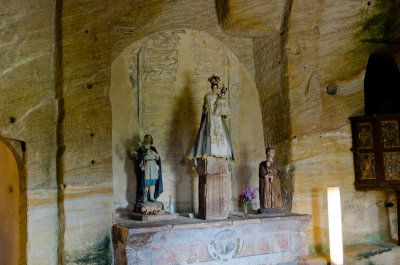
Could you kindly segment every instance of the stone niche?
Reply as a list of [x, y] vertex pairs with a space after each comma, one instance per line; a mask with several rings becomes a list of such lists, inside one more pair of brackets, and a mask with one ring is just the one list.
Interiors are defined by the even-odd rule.
[[[232, 173], [229, 177], [229, 192], [230, 208], [238, 208], [237, 197], [244, 185], [258, 187], [258, 163], [265, 159], [262, 123], [257, 90], [253, 79], [248, 71], [233, 53], [224, 44], [207, 33], [185, 29], [177, 29], [157, 33], [133, 42], [114, 60], [111, 70], [111, 79], [110, 98], [112, 106], [112, 156], [114, 183], [114, 203], [118, 217], [119, 209], [132, 209], [136, 201], [136, 174], [134, 160], [128, 156], [127, 145], [137, 145], [138, 138], [148, 133], [154, 137], [154, 144], [162, 159], [164, 193], [157, 199], [167, 205], [170, 197], [174, 198], [176, 210], [180, 212], [198, 212], [198, 175], [191, 167], [186, 157], [195, 140], [200, 123], [204, 95], [210, 91], [210, 85], [207, 79], [213, 74], [220, 76], [220, 83], [229, 87], [228, 93], [232, 114], [229, 124], [236, 160], [232, 167]], [[254, 208], [259, 207], [255, 203]]]

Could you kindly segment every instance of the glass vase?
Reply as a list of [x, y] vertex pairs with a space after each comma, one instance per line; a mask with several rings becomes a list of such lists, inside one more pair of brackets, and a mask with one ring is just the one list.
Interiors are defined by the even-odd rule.
[[248, 202], [243, 202], [243, 216], [244, 218], [248, 218], [248, 204], [247, 206]]

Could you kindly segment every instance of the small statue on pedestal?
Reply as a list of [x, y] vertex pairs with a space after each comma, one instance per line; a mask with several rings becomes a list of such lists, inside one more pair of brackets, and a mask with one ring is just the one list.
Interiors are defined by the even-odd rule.
[[285, 211], [282, 207], [282, 197], [279, 177], [280, 171], [278, 164], [275, 159], [275, 148], [271, 147], [266, 148], [267, 160], [260, 163], [259, 168], [259, 182], [260, 186], [259, 190], [260, 196], [260, 209], [258, 209], [258, 214], [285, 214]]
[[162, 177], [161, 158], [153, 144], [153, 137], [148, 134], [144, 136], [144, 141], [140, 145], [138, 151], [131, 150], [131, 155], [136, 157], [139, 169], [139, 173], [137, 181], [137, 186], [138, 202], [136, 206], [137, 211], [142, 214], [159, 214], [163, 213], [163, 203], [155, 201], [163, 191]]

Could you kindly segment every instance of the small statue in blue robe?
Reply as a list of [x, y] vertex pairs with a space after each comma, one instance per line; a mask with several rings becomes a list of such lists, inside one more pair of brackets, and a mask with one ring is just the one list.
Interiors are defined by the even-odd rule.
[[142, 144], [136, 152], [137, 156], [137, 162], [139, 169], [139, 175], [137, 179], [137, 183], [138, 191], [137, 189], [138, 199], [139, 202], [144, 202], [148, 201], [155, 202], [156, 200], [163, 191], [162, 176], [161, 158], [156, 149], [153, 145], [153, 137], [147, 133], [144, 138], [144, 144]]

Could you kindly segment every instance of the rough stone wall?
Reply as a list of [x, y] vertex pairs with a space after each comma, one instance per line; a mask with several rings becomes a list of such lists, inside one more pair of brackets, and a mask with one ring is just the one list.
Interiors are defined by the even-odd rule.
[[62, 157], [62, 176], [59, 177], [64, 187], [62, 205], [65, 218], [60, 220], [60, 224], [65, 231], [59, 240], [61, 245], [60, 258], [67, 264], [109, 264], [111, 260], [110, 239], [110, 226], [112, 222], [112, 192], [111, 147], [111, 110], [107, 91], [110, 85], [110, 70], [111, 40], [109, 34], [109, 17], [110, 1], [63, 1], [61, 17], [61, 35], [62, 45], [61, 49], [62, 67], [62, 91], [61, 95], [64, 109], [62, 114], [60, 143], [65, 147]]
[[[63, 210], [66, 222], [60, 224], [65, 228], [64, 238], [60, 239], [62, 255], [67, 263], [75, 263], [82, 264], [109, 260], [109, 228], [113, 221], [112, 205], [113, 183], [118, 186], [122, 185], [117, 178], [113, 178], [111, 151], [112, 135], [111, 107], [109, 98], [111, 83], [111, 65], [124, 49], [136, 41], [163, 31], [182, 28], [193, 29], [206, 32], [222, 43], [235, 54], [241, 64], [238, 71], [249, 73], [241, 74], [240, 78], [254, 87], [254, 69], [251, 39], [234, 37], [224, 34], [220, 28], [215, 10], [215, 3], [211, 1], [125, 1], [80, 1], [63, 1], [62, 12], [62, 68], [63, 78], [62, 91], [63, 107], [61, 127], [62, 135], [60, 141], [65, 148], [62, 158], [63, 175], [58, 179], [63, 181]], [[160, 42], [153, 48], [154, 54], [149, 53], [143, 56], [156, 56], [147, 60], [157, 59], [157, 50], [166, 51], [161, 46], [171, 44]], [[182, 198], [176, 195], [183, 203], [181, 209], [187, 208], [191, 200], [186, 193]], [[248, 151], [257, 155], [259, 142], [248, 145]], [[162, 76], [159, 85], [168, 85], [168, 76]], [[189, 179], [185, 179], [184, 188], [196, 184]], [[143, 85], [151, 87], [155, 80], [145, 81]], [[257, 180], [255, 175], [249, 182], [256, 187]], [[250, 122], [246, 116], [239, 115], [241, 121]], [[144, 99], [149, 101], [153, 96], [150, 92]], [[171, 124], [165, 127], [170, 131], [175, 129]], [[255, 133], [261, 137], [261, 126]], [[130, 165], [128, 161], [122, 170], [126, 170]], [[132, 200], [130, 194], [123, 200]], [[256, 93], [249, 90], [245, 93], [254, 93], [256, 99]], [[163, 149], [165, 143], [158, 143]], [[125, 197], [123, 193], [116, 196]], [[255, 165], [260, 161], [252, 161]], [[161, 139], [164, 136], [160, 130]], [[130, 135], [130, 141], [135, 136]]]
[[[135, 41], [158, 32], [179, 28], [188, 28], [206, 32], [222, 43], [233, 52], [240, 62], [241, 80], [254, 85], [252, 78], [254, 71], [251, 39], [234, 37], [224, 34], [219, 26], [214, 1], [177, 1], [173, 2], [157, 1], [61, 1], [53, 2], [39, 0], [23, 2], [13, 2], [2, 5], [2, 39], [7, 41], [0, 48], [3, 58], [1, 69], [1, 134], [6, 137], [26, 142], [26, 156], [28, 201], [28, 235], [27, 258], [29, 264], [54, 264], [58, 262], [82, 264], [94, 263], [99, 264], [111, 262], [110, 241], [110, 227], [113, 221], [113, 179], [111, 150], [112, 134], [111, 107], [109, 97], [111, 77], [111, 63], [126, 47]], [[237, 119], [250, 123], [244, 111]], [[251, 143], [248, 147], [249, 153], [258, 148]], [[253, 93], [250, 89], [245, 95]], [[260, 128], [256, 134], [262, 134]]]
[[[313, 251], [324, 250], [327, 246], [327, 225], [325, 188], [329, 185], [342, 185], [342, 194], [345, 243], [376, 241], [388, 237], [386, 211], [382, 204], [393, 195], [380, 192], [356, 192], [353, 186], [354, 178], [348, 117], [363, 114], [363, 72], [370, 52], [379, 47], [393, 49], [390, 43], [400, 35], [390, 25], [397, 26], [399, 22], [392, 4], [384, 6], [383, 1], [321, 1], [317, 0], [299, 1], [263, 1], [242, 5], [237, 1], [167, 1], [161, 0], [139, 1], [122, 0], [108, 1], [50, 1], [46, 0], [12, 1], [0, 4], [1, 29], [0, 96], [0, 134], [7, 138], [22, 141], [26, 144], [27, 181], [21, 187], [27, 189], [27, 264], [56, 264], [58, 260], [68, 263], [83, 264], [111, 264], [110, 239], [110, 228], [113, 221], [113, 205], [112, 126], [110, 97], [111, 77], [111, 65], [129, 45], [148, 36], [164, 31], [184, 28], [207, 33], [228, 48], [240, 61], [239, 78], [242, 83], [257, 83], [260, 106], [263, 116], [263, 128], [259, 128], [257, 135], [264, 130], [265, 143], [278, 147], [278, 158], [286, 169], [282, 184], [287, 191], [285, 206], [296, 212], [308, 213], [314, 216], [308, 235]], [[245, 176], [249, 170], [254, 172], [258, 162], [242, 155], [241, 162], [247, 161], [250, 165], [232, 169], [238, 173], [238, 185], [232, 187], [232, 200], [243, 184], [257, 185], [257, 178]], [[250, 115], [259, 110], [258, 106], [240, 104], [237, 122], [247, 128], [252, 128]], [[254, 133], [249, 129], [243, 129], [237, 133], [243, 141], [239, 143], [239, 149], [255, 153], [264, 148], [262, 143], [257, 146], [245, 136]], [[374, 28], [360, 27], [368, 24], [372, 10], [376, 10], [392, 21], [379, 27], [377, 35]], [[238, 19], [246, 21], [246, 17], [250, 18], [251, 33], [233, 20]], [[253, 91], [240, 89], [242, 99], [251, 102]], [[329, 84], [338, 89], [336, 95], [327, 95], [325, 89]], [[240, 8], [227, 21], [222, 17], [230, 9]], [[253, 11], [257, 11], [257, 16], [251, 17]], [[247, 7], [242, 14], [240, 7]], [[266, 14], [259, 13], [262, 8]]]
[[259, 93], [260, 103], [263, 115], [263, 126], [265, 145], [275, 147], [277, 159], [282, 166], [282, 172], [280, 176], [283, 201], [283, 207], [290, 212], [292, 207], [293, 191], [293, 168], [290, 164], [292, 151], [290, 147], [290, 135], [291, 131], [290, 110], [289, 94], [287, 72], [287, 59], [284, 48], [286, 43], [287, 33], [285, 24], [283, 24], [281, 31], [272, 31], [269, 36], [263, 37], [255, 38], [254, 43], [257, 88]]
[[112, 23], [112, 58], [114, 59], [128, 46], [135, 41], [158, 32], [179, 28], [193, 29], [206, 32], [217, 39], [225, 45], [234, 53], [249, 72], [250, 76], [254, 76], [254, 67], [252, 43], [252, 38], [232, 36], [223, 32], [219, 26], [215, 3], [214, 1], [186, 1], [180, 0], [172, 2], [162, 0], [140, 1], [118, 0], [112, 3], [111, 7], [112, 11], [111, 15]]
[[54, 42], [54, 25], [55, 5], [53, 1], [41, 0], [31, 1], [9, 1], [0, 3], [1, 37], [0, 54], [2, 59], [0, 63], [0, 133], [8, 140], [13, 139], [24, 142], [26, 147], [26, 179], [21, 180], [21, 193], [27, 194], [27, 202], [21, 205], [25, 220], [24, 229], [29, 234], [24, 236], [20, 239], [26, 244], [26, 254], [21, 254], [28, 259], [28, 264], [57, 264], [57, 236], [58, 222], [57, 209], [56, 154], [57, 150], [56, 139], [57, 103], [55, 98], [53, 54]]
[[[384, 202], [389, 199], [390, 192], [376, 191], [359, 192], [354, 189], [354, 174], [351, 147], [351, 132], [348, 117], [364, 114], [363, 89], [363, 77], [369, 54], [380, 45], [357, 40], [356, 36], [362, 16], [362, 11], [368, 9], [373, 10], [376, 2], [360, 1], [311, 1], [306, 5], [294, 0], [291, 12], [287, 45], [290, 111], [292, 129], [291, 134], [292, 164], [295, 169], [293, 211], [313, 213], [313, 220], [309, 232], [309, 240], [315, 251], [324, 251], [328, 248], [326, 187], [338, 185], [341, 189], [343, 216], [343, 236], [344, 244], [379, 241], [388, 238], [387, 211], [384, 207]], [[337, 95], [328, 95], [325, 88], [331, 84], [337, 84], [338, 90]]]
[[[348, 117], [364, 114], [363, 85], [366, 64], [370, 53], [377, 49], [383, 49], [394, 52], [396, 45], [382, 39], [366, 40], [366, 33], [361, 30], [367, 23], [372, 14], [382, 12], [382, 7], [378, 6], [380, 1], [292, 1], [286, 29], [283, 22], [280, 32], [272, 32], [269, 36], [256, 38], [254, 42], [257, 80], [264, 121], [264, 136], [266, 144], [273, 143], [287, 154], [280, 158], [286, 169], [287, 177], [283, 181], [293, 179], [287, 184], [294, 190], [292, 211], [313, 214], [313, 220], [308, 232], [311, 253], [327, 251], [328, 244], [326, 187], [337, 185], [341, 187], [343, 216], [344, 244], [379, 241], [389, 238], [388, 212], [383, 203], [393, 198], [392, 192], [374, 191], [361, 192], [354, 189], [354, 173], [351, 146], [351, 132]], [[336, 95], [329, 95], [326, 91], [327, 86], [336, 90]], [[397, 36], [395, 31], [387, 36]], [[281, 67], [278, 62], [285, 62]], [[273, 76], [281, 76], [280, 80]]]

